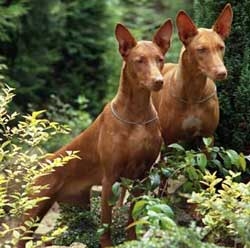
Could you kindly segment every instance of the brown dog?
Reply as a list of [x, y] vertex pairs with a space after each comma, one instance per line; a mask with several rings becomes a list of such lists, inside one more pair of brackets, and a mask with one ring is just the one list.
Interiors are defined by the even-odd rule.
[[[49, 196], [48, 200], [40, 202], [38, 206], [30, 211], [28, 217], [37, 217], [42, 218], [55, 201], [62, 202], [67, 202], [87, 206], [89, 203], [90, 191], [93, 185], [102, 185], [101, 206], [101, 223], [110, 225], [112, 207], [107, 203], [112, 194], [112, 185], [121, 177], [133, 179], [144, 177], [147, 172], [155, 160], [160, 150], [162, 140], [161, 138], [160, 127], [157, 115], [151, 99], [151, 91], [157, 91], [162, 88], [163, 78], [161, 73], [164, 63], [164, 55], [167, 51], [170, 45], [170, 40], [172, 32], [172, 22], [168, 19], [154, 35], [153, 42], [149, 41], [137, 41], [123, 25], [118, 24], [115, 32], [119, 45], [119, 49], [124, 61], [121, 73], [119, 91], [111, 103], [107, 104], [103, 111], [89, 128], [79, 135], [69, 144], [57, 151], [51, 159], [64, 155], [67, 150], [78, 150], [81, 160], [75, 159], [70, 161], [66, 166], [57, 168], [50, 174], [39, 178], [36, 182], [37, 185], [45, 185], [49, 184], [49, 189], [41, 192], [38, 196]], [[111, 246], [110, 233], [108, 229], [101, 238], [101, 247]], [[24, 243], [20, 243], [18, 247], [23, 247]]]
[[153, 102], [158, 112], [164, 140], [166, 145], [180, 141], [189, 141], [201, 136], [212, 136], [219, 122], [219, 105], [216, 90], [216, 86], [213, 80], [224, 80], [227, 76], [227, 71], [223, 62], [223, 57], [225, 49], [224, 39], [229, 36], [233, 14], [231, 5], [227, 4], [224, 8], [211, 29], [197, 28], [189, 16], [184, 11], [180, 11], [177, 16], [176, 22], [180, 39], [184, 45], [181, 52], [178, 64], [165, 64], [163, 69], [164, 77], [164, 82], [163, 89], [158, 93], [153, 93]]

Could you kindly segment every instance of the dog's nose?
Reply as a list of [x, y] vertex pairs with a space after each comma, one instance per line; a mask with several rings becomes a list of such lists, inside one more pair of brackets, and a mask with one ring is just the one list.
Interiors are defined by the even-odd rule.
[[158, 77], [153, 80], [154, 85], [158, 88], [158, 87], [161, 88], [163, 84], [163, 77]]
[[216, 69], [215, 70], [215, 77], [217, 80], [221, 80], [226, 79], [227, 75], [227, 69], [226, 71], [225, 67], [220, 67]]

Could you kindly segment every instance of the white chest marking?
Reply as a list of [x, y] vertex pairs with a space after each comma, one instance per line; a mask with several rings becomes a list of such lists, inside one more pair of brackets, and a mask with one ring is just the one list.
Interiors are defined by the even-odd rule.
[[185, 118], [182, 123], [182, 129], [185, 131], [191, 130], [195, 130], [195, 134], [193, 135], [198, 135], [200, 133], [202, 122], [200, 119], [194, 116], [190, 116], [186, 118]]

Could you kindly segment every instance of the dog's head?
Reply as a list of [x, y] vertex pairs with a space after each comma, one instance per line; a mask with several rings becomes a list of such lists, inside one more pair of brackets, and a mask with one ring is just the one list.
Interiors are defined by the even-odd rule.
[[117, 24], [115, 32], [116, 37], [119, 44], [119, 51], [125, 63], [126, 70], [127, 74], [122, 76], [129, 77], [129, 80], [135, 82], [136, 86], [145, 88], [151, 91], [157, 91], [161, 89], [163, 84], [163, 77], [161, 73], [164, 63], [164, 55], [168, 50], [170, 46], [170, 41], [172, 33], [172, 24], [171, 20], [167, 20], [159, 29], [155, 34], [152, 41], [136, 41], [136, 40], [126, 27], [121, 24]]
[[233, 12], [230, 4], [227, 4], [224, 8], [215, 22], [211, 29], [197, 28], [190, 17], [183, 11], [179, 12], [176, 19], [176, 24], [178, 29], [179, 37], [185, 47], [185, 51], [188, 55], [189, 59], [192, 60], [192, 63], [196, 64], [200, 71], [202, 73], [213, 80], [224, 80], [227, 76], [227, 71], [224, 64], [223, 59], [224, 54], [225, 50], [225, 45], [224, 41], [229, 35], [231, 27], [233, 15]]

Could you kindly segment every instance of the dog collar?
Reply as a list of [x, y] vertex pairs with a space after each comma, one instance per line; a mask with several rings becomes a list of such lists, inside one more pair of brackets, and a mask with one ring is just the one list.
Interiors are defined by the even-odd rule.
[[[193, 103], [191, 104], [200, 104], [205, 102], [209, 100], [217, 94], [217, 89], [215, 85], [215, 88], [213, 92], [209, 95], [200, 100]], [[186, 100], [177, 96], [171, 92], [171, 89], [170, 91], [170, 95], [179, 101], [183, 103], [187, 104], [190, 103]]]
[[132, 121], [124, 119], [121, 117], [119, 115], [115, 110], [113, 104], [113, 102], [111, 102], [110, 105], [111, 111], [114, 117], [120, 121], [127, 124], [138, 125], [145, 125], [157, 120], [158, 118], [158, 116], [157, 115], [151, 119], [144, 121], [140, 122]]

